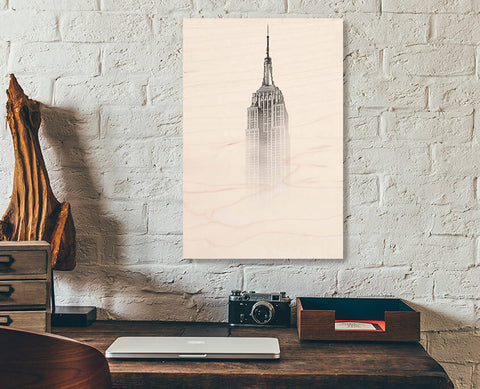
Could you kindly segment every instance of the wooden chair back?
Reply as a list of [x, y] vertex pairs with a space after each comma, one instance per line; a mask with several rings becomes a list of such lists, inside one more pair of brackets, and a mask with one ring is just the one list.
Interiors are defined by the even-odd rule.
[[78, 389], [111, 389], [111, 380], [108, 362], [101, 352], [91, 346], [66, 338], [49, 334], [44, 334], [8, 328], [0, 327], [0, 386], [5, 389], [22, 388], [38, 389], [43, 388], [57, 389], [61, 388]]

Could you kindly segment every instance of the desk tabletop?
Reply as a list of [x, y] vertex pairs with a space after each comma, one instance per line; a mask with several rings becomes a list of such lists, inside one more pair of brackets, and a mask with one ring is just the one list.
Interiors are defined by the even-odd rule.
[[[163, 360], [109, 360], [109, 364], [114, 388], [241, 388], [333, 388], [337, 387], [342, 389], [355, 388], [454, 388], [452, 383], [440, 365], [428, 355], [419, 343], [400, 343], [384, 342], [380, 343], [356, 342], [300, 342], [295, 328], [271, 329], [243, 329], [237, 328], [232, 330], [231, 336], [259, 336], [278, 337], [281, 349], [281, 359], [266, 361], [199, 361]], [[204, 323], [109, 321], [99, 321], [86, 328], [71, 328], [57, 327], [52, 329], [54, 333], [84, 342], [104, 352], [109, 345], [119, 336], [180, 336], [188, 328], [206, 326]]]

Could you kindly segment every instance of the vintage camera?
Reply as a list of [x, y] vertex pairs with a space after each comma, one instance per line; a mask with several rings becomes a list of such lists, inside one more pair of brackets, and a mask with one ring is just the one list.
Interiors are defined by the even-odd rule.
[[290, 324], [290, 305], [291, 299], [287, 296], [285, 292], [275, 293], [255, 293], [254, 291], [248, 292], [237, 290], [233, 290], [229, 298], [229, 326], [260, 327], [264, 326], [271, 327], [288, 327]]

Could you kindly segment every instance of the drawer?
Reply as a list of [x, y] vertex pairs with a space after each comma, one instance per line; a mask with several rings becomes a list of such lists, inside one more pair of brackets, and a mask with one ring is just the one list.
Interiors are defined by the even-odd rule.
[[0, 326], [6, 326], [6, 327], [22, 329], [40, 332], [45, 332], [48, 330], [47, 325], [47, 320], [48, 316], [46, 311], [4, 311], [0, 313]]
[[11, 309], [13, 306], [17, 308], [27, 306], [46, 307], [47, 299], [49, 295], [47, 286], [50, 284], [45, 281], [0, 281], [0, 310]]
[[0, 250], [0, 279], [27, 278], [47, 278], [47, 272], [48, 266], [47, 262], [48, 256], [46, 251], [42, 250], [34, 250], [30, 251], [26, 250]]

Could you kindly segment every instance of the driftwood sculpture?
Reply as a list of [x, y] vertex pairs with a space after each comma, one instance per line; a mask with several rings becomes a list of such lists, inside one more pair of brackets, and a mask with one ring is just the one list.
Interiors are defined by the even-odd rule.
[[7, 106], [7, 119], [11, 130], [14, 147], [15, 161], [13, 190], [10, 203], [0, 223], [0, 241], [29, 241], [44, 240], [51, 243], [52, 259], [52, 268], [56, 270], [72, 270], [75, 266], [75, 229], [69, 203], [60, 203], [53, 194], [39, 143], [38, 132], [41, 120], [39, 103], [28, 98], [24, 93], [13, 74], [7, 92], [8, 97]]

